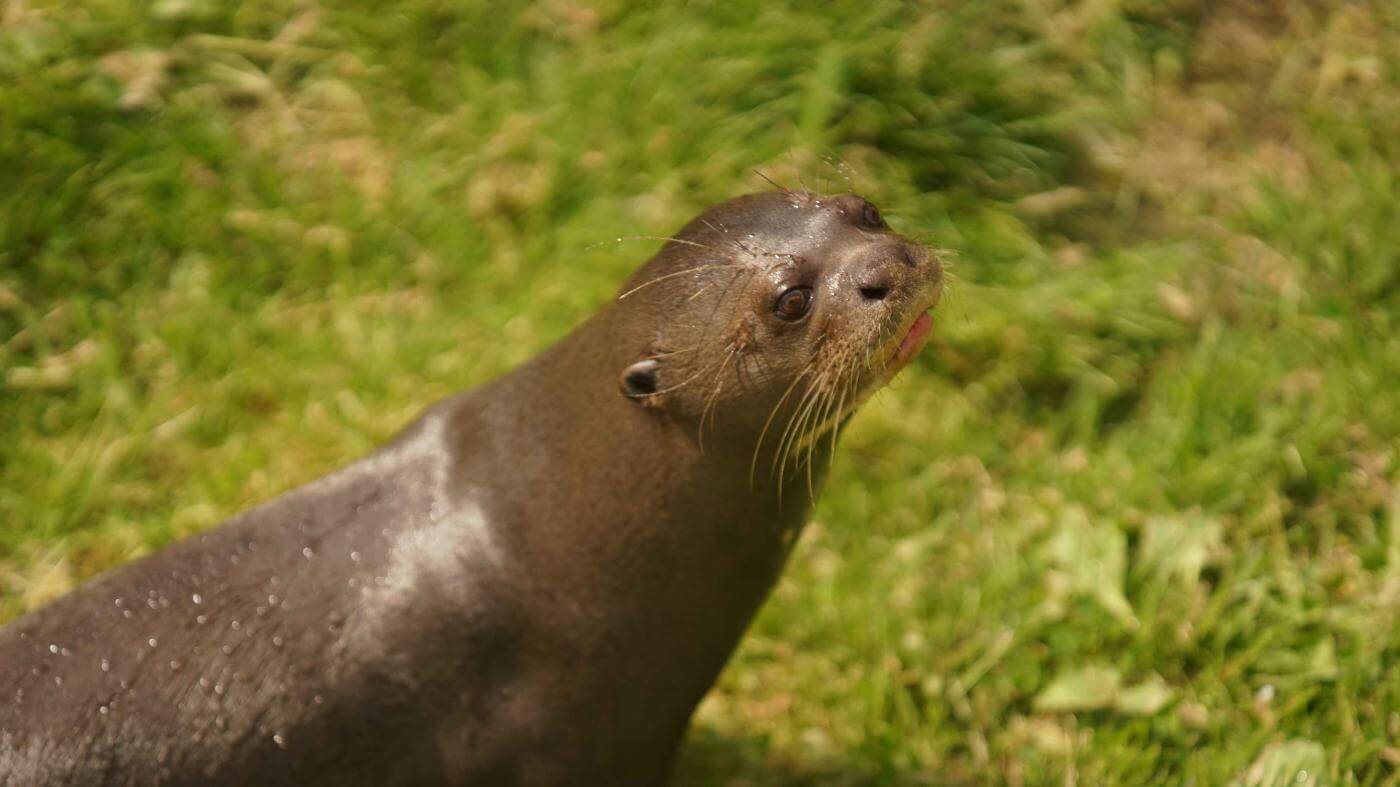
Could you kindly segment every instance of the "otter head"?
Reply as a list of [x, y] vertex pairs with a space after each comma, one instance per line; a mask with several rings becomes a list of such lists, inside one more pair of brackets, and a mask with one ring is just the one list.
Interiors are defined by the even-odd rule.
[[774, 457], [776, 466], [803, 455], [803, 448], [843, 422], [859, 404], [903, 367], [920, 348], [932, 323], [928, 315], [942, 291], [942, 267], [930, 250], [892, 231], [872, 202], [855, 195], [823, 196], [805, 192], [779, 191], [745, 196], [719, 204], [689, 223], [625, 283], [614, 307], [631, 323], [627, 335], [649, 330], [650, 344], [632, 348], [634, 355], [619, 373], [620, 392], [641, 407], [693, 424], [701, 441], [716, 433], [721, 441]]

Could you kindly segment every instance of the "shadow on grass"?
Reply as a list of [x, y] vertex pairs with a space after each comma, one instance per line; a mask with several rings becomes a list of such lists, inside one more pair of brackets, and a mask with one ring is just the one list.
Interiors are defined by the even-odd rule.
[[705, 726], [691, 729], [681, 750], [672, 782], [673, 787], [834, 787], [903, 787], [971, 784], [971, 780], [955, 772], [940, 773], [903, 771], [887, 763], [885, 767], [874, 768], [868, 763], [846, 763], [838, 756], [824, 756], [807, 761], [795, 753], [772, 751], [758, 734], [748, 737], [736, 737]]

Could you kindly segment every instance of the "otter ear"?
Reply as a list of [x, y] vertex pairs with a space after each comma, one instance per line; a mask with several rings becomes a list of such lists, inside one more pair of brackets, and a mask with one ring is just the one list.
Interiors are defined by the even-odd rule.
[[660, 362], [654, 359], [645, 359], [628, 366], [622, 373], [620, 379], [621, 390], [624, 395], [634, 399], [643, 399], [655, 395], [659, 389], [659, 380]]

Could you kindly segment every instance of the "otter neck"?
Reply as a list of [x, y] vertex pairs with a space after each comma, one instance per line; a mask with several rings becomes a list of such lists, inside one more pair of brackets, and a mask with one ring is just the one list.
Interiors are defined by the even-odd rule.
[[[524, 366], [488, 387], [481, 425], [463, 425], [461, 440], [491, 435], [490, 450], [469, 453], [492, 466], [467, 469], [466, 477], [483, 472], [511, 477], [481, 503], [510, 550], [522, 554], [538, 603], [553, 605], [557, 637], [584, 652], [603, 650], [636, 682], [653, 687], [636, 695], [654, 699], [658, 712], [682, 724], [722, 666], [776, 578], [809, 511], [812, 499], [805, 482], [779, 492], [775, 483], [750, 481], [752, 443], [709, 439], [702, 448], [693, 425], [626, 398], [618, 389], [617, 374], [635, 359], [640, 343], [606, 310]], [[677, 674], [655, 669], [656, 664], [677, 665]], [[819, 488], [822, 473], [816, 469], [811, 489]]]

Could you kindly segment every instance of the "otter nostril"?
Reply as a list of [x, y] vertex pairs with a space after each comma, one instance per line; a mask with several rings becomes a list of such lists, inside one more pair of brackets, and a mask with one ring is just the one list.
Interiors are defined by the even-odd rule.
[[867, 300], [874, 301], [880, 301], [886, 298], [889, 293], [889, 288], [885, 286], [863, 286], [859, 288], [860, 295]]
[[919, 256], [914, 249], [908, 246], [906, 246], [901, 249], [901, 256], [904, 262], [911, 267], [918, 267], [919, 263]]

